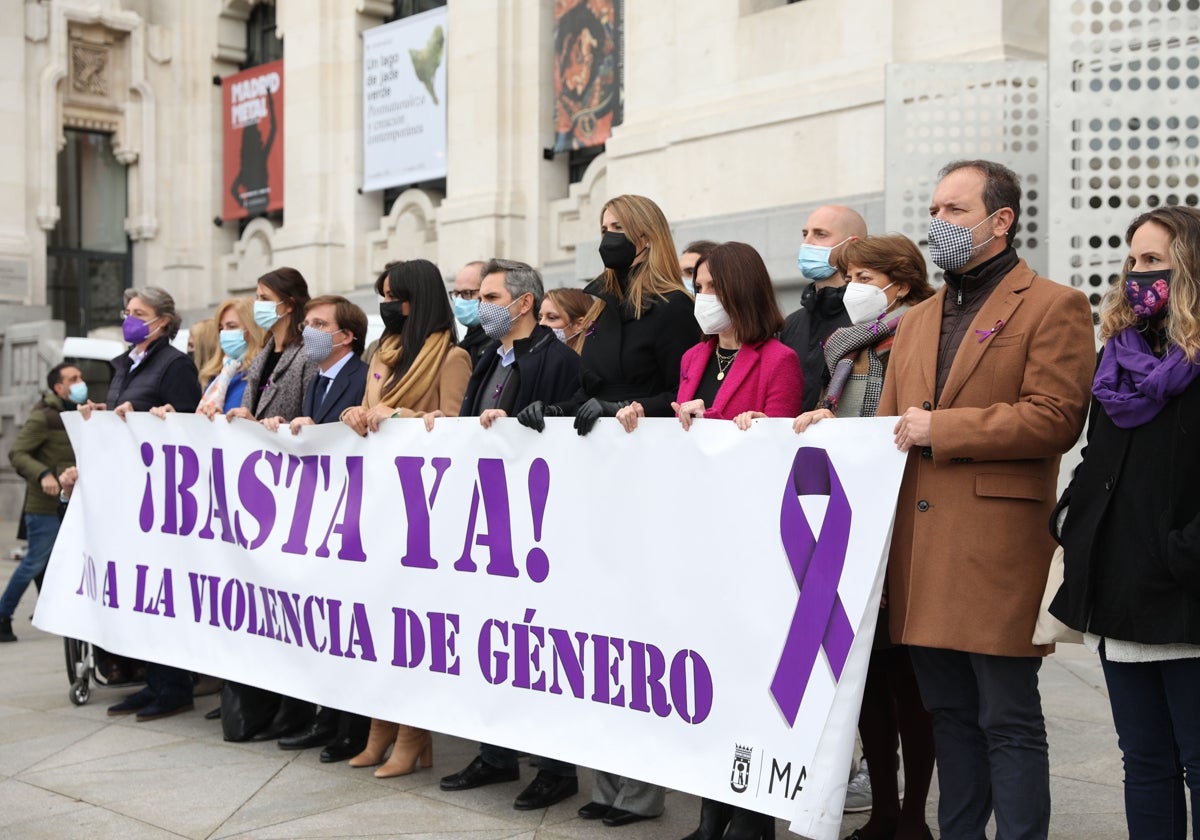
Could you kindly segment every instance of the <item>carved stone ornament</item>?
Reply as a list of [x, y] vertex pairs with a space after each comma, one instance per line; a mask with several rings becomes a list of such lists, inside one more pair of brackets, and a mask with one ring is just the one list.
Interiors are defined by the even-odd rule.
[[107, 47], [74, 42], [71, 49], [71, 76], [73, 89], [80, 93], [101, 96], [108, 96], [108, 75], [109, 51]]

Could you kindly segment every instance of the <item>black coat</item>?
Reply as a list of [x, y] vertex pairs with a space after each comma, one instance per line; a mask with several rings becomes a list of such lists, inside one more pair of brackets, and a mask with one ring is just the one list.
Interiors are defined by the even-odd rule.
[[127, 353], [114, 358], [111, 363], [115, 371], [107, 396], [106, 405], [111, 410], [128, 400], [136, 411], [146, 411], [154, 407], [170, 404], [178, 413], [190, 413], [195, 411], [202, 395], [196, 367], [191, 357], [170, 345], [166, 338], [160, 338], [149, 345], [145, 356], [139, 365], [131, 371], [132, 361]]
[[819, 289], [810, 284], [803, 292], [800, 308], [788, 316], [778, 338], [796, 353], [800, 360], [804, 384], [801, 409], [804, 413], [814, 409], [829, 379], [823, 351], [823, 343], [835, 329], [851, 325], [842, 300], [846, 287], [826, 287]]
[[583, 346], [580, 390], [571, 398], [558, 404], [566, 415], [573, 415], [586, 400], [593, 397], [608, 401], [639, 401], [649, 417], [670, 417], [674, 414], [670, 405], [679, 389], [681, 356], [701, 339], [701, 333], [694, 315], [694, 300], [682, 289], [669, 292], [661, 299], [652, 297], [639, 319], [614, 297], [602, 291], [603, 280], [595, 280], [584, 291], [604, 300], [605, 304]]
[[457, 345], [469, 354], [471, 363], [473, 367], [483, 358], [485, 351], [493, 345], [493, 340], [487, 336], [480, 325], [474, 325], [468, 328]]
[[1093, 399], [1083, 459], [1054, 513], [1068, 507], [1060, 539], [1064, 549], [1064, 581], [1050, 611], [1069, 626], [1110, 638], [1147, 644], [1183, 643], [1200, 644], [1200, 491], [1195, 480], [1200, 470], [1200, 378], [1147, 423], [1132, 429], [1117, 428], [1097, 401]]
[[308, 417], [318, 424], [337, 422], [340, 418], [341, 413], [349, 407], [361, 405], [366, 384], [368, 366], [356, 354], [351, 353], [349, 359], [339, 371], [323, 400], [318, 407], [319, 391], [324, 389], [325, 377], [316, 375], [306, 388], [302, 408], [302, 416]]
[[[557, 338], [550, 328], [538, 324], [529, 337], [514, 342], [517, 387], [501, 393], [499, 407], [512, 417], [535, 400], [553, 404], [569, 398], [580, 388], [580, 357]], [[487, 351], [475, 366], [467, 387], [460, 416], [478, 416], [481, 412], [475, 409], [479, 390], [490, 378], [502, 359], [496, 351], [500, 342], [491, 341], [486, 345]]]

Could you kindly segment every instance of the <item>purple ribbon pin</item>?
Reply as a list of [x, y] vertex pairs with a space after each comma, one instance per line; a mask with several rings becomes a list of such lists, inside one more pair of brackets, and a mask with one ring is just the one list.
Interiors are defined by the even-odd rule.
[[996, 321], [994, 325], [988, 330], [975, 330], [975, 333], [980, 336], [978, 343], [982, 343], [1003, 328], [1005, 322], [1001, 319]]
[[[823, 648], [835, 679], [840, 679], [855, 634], [837, 591], [845, 561], [851, 522], [851, 507], [832, 462], [824, 449], [806, 447], [798, 450], [784, 491], [780, 520], [781, 539], [799, 590], [799, 599], [771, 686], [771, 693], [789, 725], [793, 727], [819, 651]], [[828, 496], [828, 503], [819, 537], [815, 538], [798, 496], [806, 495]]]

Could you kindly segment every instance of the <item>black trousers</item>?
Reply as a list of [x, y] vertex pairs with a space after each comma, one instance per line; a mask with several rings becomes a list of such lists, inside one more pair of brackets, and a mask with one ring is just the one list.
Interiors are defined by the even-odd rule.
[[924, 705], [932, 715], [939, 786], [939, 824], [943, 840], [985, 840], [985, 827], [994, 809], [996, 820], [996, 840], [1044, 840], [1048, 833], [1050, 810], [1048, 748], [1038, 686], [1038, 674], [1042, 661], [1041, 657], [1008, 657], [912, 646], [909, 650]]

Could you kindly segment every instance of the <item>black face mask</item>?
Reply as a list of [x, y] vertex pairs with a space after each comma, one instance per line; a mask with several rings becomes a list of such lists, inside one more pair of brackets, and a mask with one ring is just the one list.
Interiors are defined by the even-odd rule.
[[633, 242], [622, 232], [616, 231], [607, 231], [602, 234], [602, 239], [599, 248], [599, 254], [606, 268], [619, 272], [628, 271], [637, 255], [637, 249]]
[[407, 317], [402, 311], [403, 301], [384, 301], [379, 304], [379, 313], [386, 329], [389, 333], [398, 335], [401, 332]]

